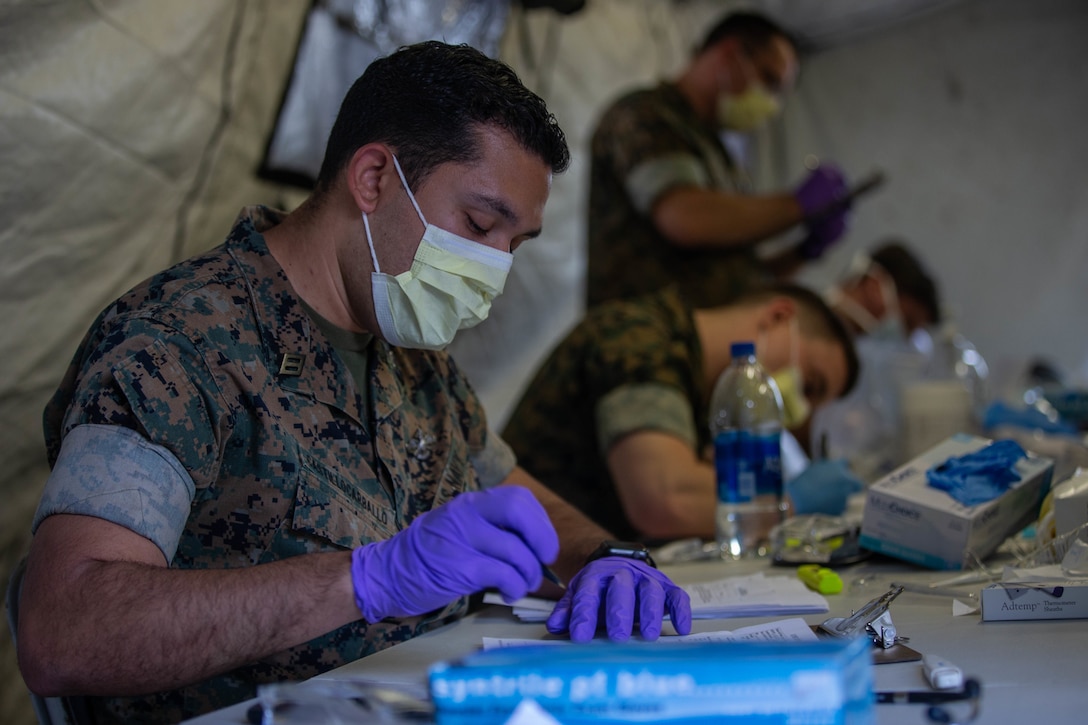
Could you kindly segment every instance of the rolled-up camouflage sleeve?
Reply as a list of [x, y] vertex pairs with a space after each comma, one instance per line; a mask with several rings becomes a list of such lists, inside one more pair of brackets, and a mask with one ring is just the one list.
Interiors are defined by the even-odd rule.
[[79, 426], [91, 424], [129, 428], [151, 444], [166, 449], [187, 473], [197, 490], [207, 488], [217, 479], [222, 456], [222, 443], [229, 435], [232, 418], [222, 396], [224, 387], [232, 385], [230, 378], [231, 363], [221, 361], [214, 373], [201, 354], [207, 346], [192, 340], [165, 322], [137, 317], [117, 322], [108, 328], [100, 343], [87, 355], [71, 389], [60, 430], [46, 433], [64, 438]]
[[622, 436], [639, 430], [650, 430], [674, 435], [692, 447], [696, 445], [697, 437], [691, 404], [680, 389], [666, 384], [648, 382], [619, 386], [598, 401], [596, 408], [597, 432], [601, 455], [607, 457], [608, 449]]
[[625, 187], [635, 209], [646, 216], [651, 214], [654, 202], [665, 192], [677, 186], [707, 187], [711, 182], [702, 162], [689, 153], [676, 152], [652, 158], [634, 167], [625, 179]]
[[177, 459], [165, 448], [151, 443], [134, 431], [120, 426], [82, 425], [71, 430], [63, 441], [59, 455], [46, 485], [31, 527], [33, 533], [45, 518], [54, 514], [74, 514], [98, 517], [124, 527], [150, 540], [159, 547], [168, 563], [173, 559], [196, 490], [193, 481]]

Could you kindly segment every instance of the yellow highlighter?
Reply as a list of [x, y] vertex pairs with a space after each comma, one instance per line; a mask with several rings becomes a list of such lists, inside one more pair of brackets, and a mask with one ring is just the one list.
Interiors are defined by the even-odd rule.
[[842, 580], [837, 573], [830, 569], [817, 564], [800, 565], [797, 572], [798, 576], [809, 588], [822, 594], [836, 594], [841, 592], [843, 588]]

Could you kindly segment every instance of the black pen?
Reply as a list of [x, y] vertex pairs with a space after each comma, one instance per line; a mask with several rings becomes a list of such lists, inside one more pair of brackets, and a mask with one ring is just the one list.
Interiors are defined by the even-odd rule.
[[544, 578], [558, 586], [560, 588], [565, 590], [566, 586], [556, 573], [548, 566], [542, 563], [542, 570]]
[[879, 704], [935, 704], [976, 699], [980, 696], [981, 690], [980, 684], [976, 679], [968, 678], [964, 683], [963, 689], [951, 691], [918, 690], [908, 691], [874, 691], [875, 702]]
[[970, 696], [961, 691], [949, 692], [925, 691], [878, 691], [874, 692], [876, 704], [934, 704], [968, 699]]

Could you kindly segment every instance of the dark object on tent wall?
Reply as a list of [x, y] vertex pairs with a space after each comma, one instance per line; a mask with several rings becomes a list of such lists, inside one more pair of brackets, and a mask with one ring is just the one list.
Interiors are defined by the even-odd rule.
[[571, 15], [583, 10], [586, 4], [586, 0], [518, 0], [523, 7], [529, 10], [542, 9], [549, 8], [565, 15]]
[[509, 0], [474, 0], [471, 4], [458, 0], [315, 0], [309, 12], [296, 50], [292, 73], [283, 93], [276, 121], [257, 172], [258, 177], [308, 190], [313, 188], [324, 155], [325, 145], [343, 97], [354, 81], [374, 59], [389, 54], [401, 46], [436, 38], [451, 43], [467, 43], [492, 57], [496, 57], [509, 10]]

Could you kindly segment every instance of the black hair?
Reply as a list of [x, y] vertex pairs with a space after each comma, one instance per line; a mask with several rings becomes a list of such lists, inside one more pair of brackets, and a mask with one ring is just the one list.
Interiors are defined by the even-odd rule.
[[848, 394], [856, 384], [860, 371], [860, 364], [856, 349], [853, 336], [840, 318], [820, 295], [805, 287], [794, 283], [784, 282], [771, 282], [756, 287], [743, 294], [737, 299], [735, 304], [745, 305], [762, 303], [777, 296], [786, 296], [798, 303], [799, 313], [805, 321], [801, 328], [803, 333], [811, 336], [836, 341], [842, 348], [846, 359], [847, 371], [845, 386], [841, 396]]
[[774, 21], [763, 15], [750, 12], [734, 12], [723, 17], [707, 34], [698, 50], [700, 54], [727, 37], [738, 38], [749, 52], [765, 47], [776, 37], [782, 37], [791, 45], [795, 53], [799, 53], [799, 43], [795, 37]]
[[539, 156], [556, 174], [566, 170], [571, 159], [565, 136], [556, 119], [539, 96], [526, 88], [510, 67], [465, 44], [451, 45], [434, 40], [403, 47], [372, 62], [346, 93], [330, 135], [316, 186], [318, 191], [326, 191], [359, 147], [375, 141], [393, 146], [410, 187], [415, 187], [438, 165], [450, 162], [471, 162], [480, 154], [478, 131], [484, 126], [495, 125], [510, 133], [525, 149]]
[[917, 301], [925, 310], [931, 324], [940, 323], [940, 303], [936, 283], [917, 257], [911, 252], [903, 242], [897, 239], [889, 239], [869, 254], [870, 259], [884, 270], [893, 281], [898, 294], [909, 297]]

